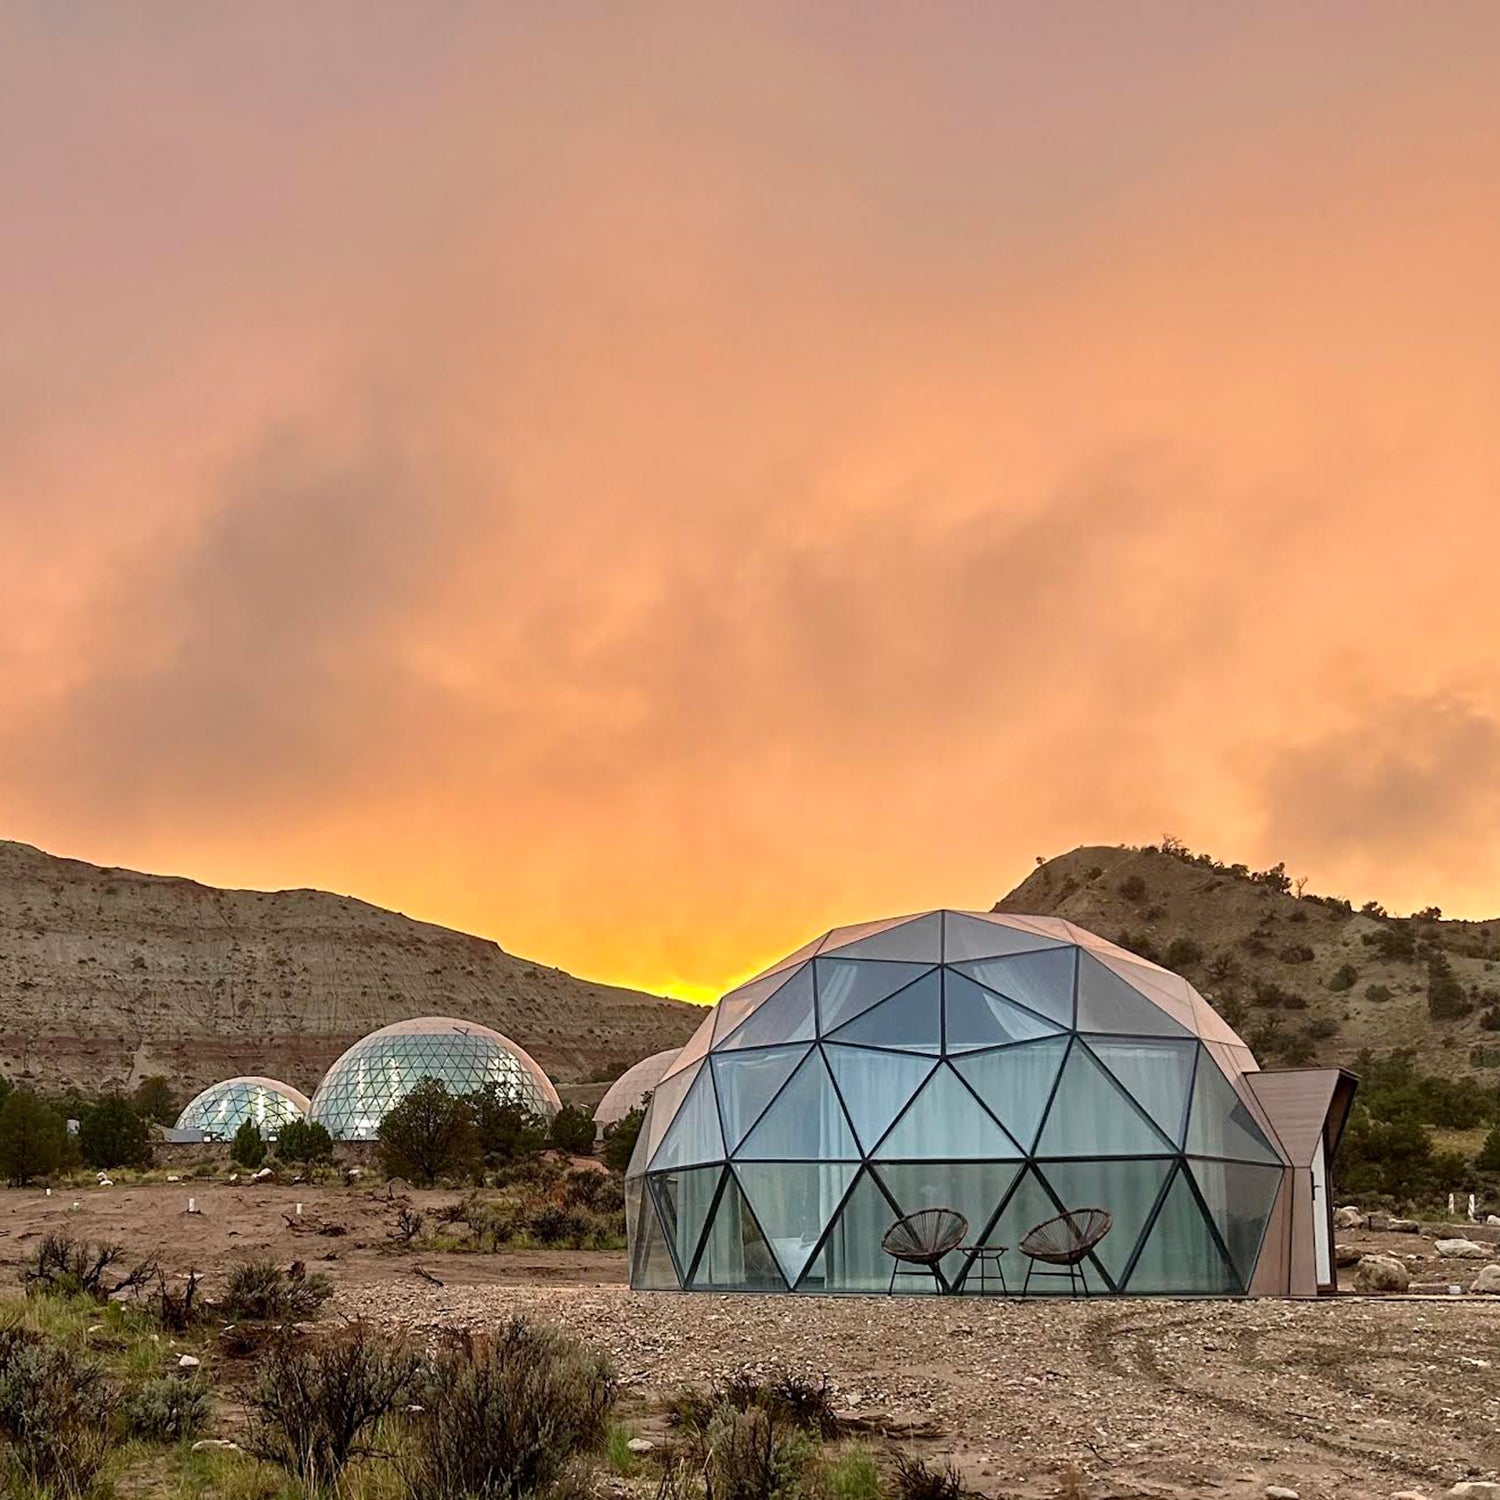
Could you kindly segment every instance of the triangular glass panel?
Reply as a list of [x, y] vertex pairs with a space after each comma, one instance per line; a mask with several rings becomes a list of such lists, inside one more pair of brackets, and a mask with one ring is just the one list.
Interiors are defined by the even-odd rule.
[[702, 1067], [651, 1161], [652, 1172], [682, 1168], [722, 1159], [726, 1155], [711, 1071]]
[[703, 1065], [700, 1061], [682, 1072], [664, 1078], [654, 1091], [642, 1132], [647, 1139], [646, 1158], [647, 1163], [654, 1157], [676, 1116], [678, 1109], [695, 1081]]
[[811, 965], [806, 965], [787, 978], [776, 992], [757, 1006], [717, 1047], [719, 1051], [812, 1039], [815, 1035], [813, 971]]
[[1159, 1004], [1090, 953], [1081, 953], [1079, 966], [1077, 1027], [1081, 1031], [1132, 1035], [1136, 1034], [1192, 1037], [1192, 1031]]
[[1037, 1169], [1067, 1210], [1101, 1207], [1112, 1215], [1112, 1225], [1093, 1253], [1118, 1288], [1173, 1165], [1171, 1157], [1056, 1162], [1038, 1161]]
[[1178, 1167], [1156, 1219], [1147, 1234], [1125, 1287], [1129, 1293], [1205, 1294], [1232, 1295], [1242, 1292], [1244, 1285], [1220, 1247], [1194, 1193], [1187, 1169]]
[[785, 1290], [787, 1285], [779, 1269], [777, 1261], [738, 1184], [731, 1174], [715, 1207], [698, 1263], [688, 1280], [688, 1285], [696, 1289], [712, 1288], [727, 1290]]
[[901, 922], [878, 933], [858, 939], [837, 949], [837, 956], [841, 958], [869, 958], [938, 963], [942, 955], [942, 912], [931, 913]]
[[916, 979], [932, 967], [926, 964], [881, 960], [846, 960], [839, 958], [820, 958], [813, 961], [817, 976], [818, 1006], [821, 1032], [825, 1035]]
[[[1016, 1162], [969, 1162], [896, 1162], [880, 1164], [877, 1174], [905, 1217], [928, 1208], [949, 1208], [963, 1215], [969, 1224], [963, 1240], [966, 1247], [979, 1243], [1021, 1168]], [[961, 1278], [970, 1257], [958, 1250], [943, 1259], [942, 1268], [951, 1285]]]
[[684, 1280], [696, 1254], [705, 1224], [723, 1174], [723, 1168], [718, 1166], [677, 1173], [669, 1173], [648, 1179], [658, 1215], [680, 1275]]
[[714, 1073], [727, 1145], [732, 1153], [808, 1053], [808, 1045], [803, 1045], [713, 1054], [711, 1062]]
[[740, 1163], [735, 1173], [789, 1285], [796, 1283], [859, 1170], [857, 1162], [840, 1163]]
[[755, 979], [724, 995], [715, 1008], [714, 1046], [722, 1044], [725, 1038], [758, 1010], [774, 995], [793, 980], [799, 970], [787, 970]]
[[712, 1044], [717, 1017], [717, 1007], [710, 1009], [697, 1029], [672, 1061], [663, 1075], [663, 1081], [681, 1075], [705, 1056]]
[[1025, 1152], [1030, 1150], [1056, 1081], [1070, 1039], [1063, 1035], [1019, 1046], [1005, 1047], [998, 1051], [969, 1053], [951, 1060], [954, 1067]]
[[1034, 1154], [1046, 1157], [1111, 1157], [1165, 1154], [1175, 1148], [1083, 1045], [1075, 1043], [1070, 1050]]
[[883, 1160], [916, 1159], [1014, 1159], [1023, 1154], [948, 1065], [940, 1065], [881, 1143], [874, 1155]]
[[[1063, 1211], [1033, 1165], [1023, 1170], [1010, 1197], [981, 1243], [991, 1248], [1005, 1247], [1007, 1251], [1003, 1264], [1011, 1293], [1021, 1292], [1030, 1262], [1018, 1247], [1030, 1232]], [[1037, 1275], [1030, 1282], [1029, 1295], [1071, 1295], [1073, 1286], [1068, 1278]], [[1089, 1293], [1106, 1293], [1111, 1289], [1091, 1259], [1086, 1259], [1079, 1270]], [[971, 1270], [965, 1284], [967, 1291], [979, 1291], [978, 1271]], [[1036, 1270], [1044, 1272], [1050, 1269], [1044, 1262]]]
[[893, 1262], [881, 1249], [881, 1240], [899, 1216], [870, 1172], [866, 1168], [836, 1216], [816, 1256], [809, 1262], [796, 1290], [807, 1292], [884, 1292], [890, 1287]]
[[825, 934], [818, 949], [819, 954], [828, 956], [867, 936], [878, 934], [912, 919], [914, 914], [907, 914], [838, 927]]
[[1057, 1026], [981, 985], [967, 975], [950, 968], [944, 972], [944, 1037], [947, 1051], [951, 1053], [1028, 1041], [1059, 1033]]
[[1197, 1048], [1191, 1040], [1160, 1040], [1090, 1037], [1087, 1045], [1175, 1145], [1182, 1143]]
[[1200, 1057], [1196, 1074], [1185, 1149], [1189, 1154], [1282, 1164], [1248, 1108], [1205, 1050]]
[[1072, 1028], [1074, 1013], [1074, 983], [1077, 949], [1068, 947], [1002, 958], [961, 962], [953, 967], [988, 989], [1013, 1001], [1054, 1024], [1054, 1028]]
[[1189, 1165], [1206, 1205], [1244, 1285], [1250, 1285], [1265, 1230], [1285, 1173], [1281, 1167], [1234, 1162], [1193, 1160]]
[[924, 1052], [937, 1053], [941, 1050], [942, 1019], [941, 1010], [942, 984], [938, 970], [934, 969], [892, 996], [864, 1011], [853, 1020], [831, 1033], [830, 1041]]
[[964, 913], [950, 911], [945, 914], [944, 959], [948, 962], [986, 958], [1038, 950], [1060, 946], [1055, 940], [1008, 924], [1004, 919], [990, 920]]
[[1199, 1014], [1190, 986], [1179, 976], [1118, 949], [1114, 952], [1098, 954], [1103, 967], [1147, 996], [1191, 1034], [1199, 1035]]
[[637, 1217], [630, 1283], [633, 1290], [677, 1290], [681, 1285], [652, 1198], [647, 1194]]
[[858, 1137], [866, 1152], [871, 1151], [895, 1118], [914, 1095], [935, 1065], [931, 1057], [838, 1046], [830, 1042], [823, 1049]]
[[819, 1049], [814, 1048], [751, 1130], [735, 1154], [740, 1159], [758, 1160], [816, 1161], [860, 1158], [860, 1152]]

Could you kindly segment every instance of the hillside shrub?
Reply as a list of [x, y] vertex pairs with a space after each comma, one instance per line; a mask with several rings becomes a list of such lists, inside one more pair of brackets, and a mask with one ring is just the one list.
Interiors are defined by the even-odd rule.
[[1452, 971], [1451, 962], [1441, 952], [1431, 954], [1428, 964], [1428, 1011], [1433, 1018], [1443, 1020], [1459, 1018], [1470, 1013], [1474, 1006]]
[[413, 1352], [357, 1323], [335, 1336], [306, 1345], [284, 1335], [270, 1344], [262, 1358], [250, 1404], [255, 1419], [250, 1444], [255, 1455], [282, 1466], [315, 1490], [334, 1486], [351, 1460], [362, 1454], [376, 1424], [410, 1400], [418, 1384], [419, 1364]]
[[1304, 944], [1289, 944], [1281, 949], [1278, 956], [1281, 962], [1287, 964], [1300, 964], [1312, 961], [1315, 957], [1315, 953], [1312, 948]]
[[605, 1356], [553, 1331], [515, 1319], [492, 1335], [463, 1333], [437, 1355], [424, 1379], [413, 1424], [412, 1454], [403, 1477], [414, 1500], [526, 1500], [567, 1491], [580, 1463], [603, 1447], [617, 1388], [614, 1370]]
[[279, 1126], [275, 1147], [277, 1158], [291, 1162], [313, 1163], [330, 1160], [333, 1154], [333, 1140], [327, 1128], [319, 1122], [296, 1120]]
[[805, 1481], [816, 1455], [813, 1444], [803, 1433], [756, 1406], [744, 1411], [722, 1406], [707, 1429], [703, 1467], [705, 1492], [714, 1500], [791, 1500], [805, 1491]]
[[1190, 938], [1180, 937], [1173, 940], [1166, 949], [1166, 961], [1168, 968], [1179, 969], [1196, 965], [1203, 959], [1204, 953], [1201, 944]]
[[1364, 993], [1365, 999], [1373, 1003], [1384, 1003], [1391, 998], [1392, 992], [1388, 986], [1382, 983], [1372, 983], [1366, 986]]
[[470, 1101], [454, 1096], [438, 1079], [424, 1078], [383, 1118], [378, 1129], [382, 1167], [387, 1174], [430, 1185], [440, 1177], [471, 1175], [479, 1166], [479, 1144]]
[[1330, 991], [1341, 992], [1351, 990], [1358, 977], [1358, 969], [1352, 964], [1346, 962], [1338, 967], [1330, 977], [1327, 986]]
[[1479, 1152], [1475, 1159], [1475, 1166], [1486, 1171], [1500, 1172], [1500, 1127], [1492, 1127], [1487, 1134]]
[[572, 1104], [565, 1104], [552, 1121], [549, 1132], [551, 1145], [557, 1149], [573, 1155], [590, 1155], [593, 1151], [596, 1129], [592, 1115], [586, 1110]]
[[130, 1436], [151, 1442], [173, 1444], [197, 1435], [206, 1426], [209, 1410], [209, 1398], [206, 1383], [196, 1374], [186, 1378], [175, 1375], [154, 1377], [145, 1381], [126, 1397], [124, 1405], [125, 1427]]
[[1382, 959], [1393, 962], [1414, 962], [1417, 956], [1415, 934], [1405, 923], [1396, 920], [1387, 922], [1376, 931], [1363, 935], [1362, 942], [1374, 948]]
[[333, 1292], [328, 1276], [318, 1272], [308, 1274], [299, 1262], [284, 1270], [268, 1259], [239, 1263], [231, 1268], [219, 1306], [225, 1317], [255, 1322], [297, 1322], [314, 1319]]
[[1137, 903], [1146, 897], [1147, 887], [1143, 878], [1138, 874], [1132, 874], [1120, 882], [1118, 889], [1120, 894], [1128, 900]]
[[936, 1469], [919, 1458], [901, 1454], [896, 1461], [894, 1492], [895, 1500], [961, 1500], [966, 1493], [959, 1472], [950, 1464]]
[[112, 1448], [111, 1421], [119, 1403], [119, 1392], [100, 1363], [69, 1348], [14, 1327], [0, 1343], [0, 1433], [7, 1439], [6, 1457], [29, 1485], [72, 1500], [90, 1492]]
[[259, 1168], [264, 1161], [267, 1153], [267, 1147], [259, 1129], [253, 1120], [245, 1119], [237, 1129], [231, 1142], [230, 1157], [236, 1164], [253, 1170]]
[[62, 1118], [29, 1090], [19, 1088], [12, 1091], [0, 1107], [0, 1172], [12, 1186], [24, 1186], [57, 1170], [64, 1159], [65, 1127]]
[[83, 1296], [104, 1303], [117, 1292], [146, 1285], [159, 1273], [153, 1260], [138, 1263], [120, 1277], [111, 1273], [123, 1254], [123, 1247], [117, 1243], [81, 1240], [61, 1231], [48, 1231], [19, 1273], [28, 1295]]

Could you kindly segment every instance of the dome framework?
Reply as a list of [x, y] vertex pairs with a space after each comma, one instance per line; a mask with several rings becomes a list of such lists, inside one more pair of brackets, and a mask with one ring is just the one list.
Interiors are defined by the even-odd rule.
[[306, 1118], [310, 1105], [307, 1096], [283, 1082], [259, 1076], [243, 1076], [217, 1082], [201, 1092], [184, 1107], [173, 1130], [184, 1133], [198, 1132], [205, 1140], [230, 1140], [246, 1120], [252, 1121], [265, 1138], [274, 1139], [282, 1125]]
[[636, 1063], [612, 1083], [594, 1111], [595, 1123], [601, 1130], [617, 1122], [643, 1103], [644, 1098], [652, 1092], [676, 1059], [681, 1048], [670, 1048], [652, 1055]]
[[498, 1032], [477, 1023], [442, 1017], [426, 1017], [396, 1023], [371, 1033], [347, 1049], [329, 1069], [312, 1098], [309, 1118], [324, 1125], [336, 1140], [376, 1140], [381, 1120], [426, 1077], [438, 1080], [455, 1096], [478, 1092], [493, 1084], [503, 1096], [548, 1119], [561, 1108], [559, 1096], [547, 1075], [523, 1048]]
[[[1305, 1165], [1289, 1155], [1251, 1083], [1259, 1070], [1248, 1048], [1187, 981], [1061, 919], [939, 911], [833, 931], [721, 999], [657, 1085], [626, 1181], [632, 1286], [648, 1289], [885, 1293], [891, 1269], [879, 1241], [896, 1218], [934, 1207], [956, 1208], [969, 1222], [966, 1246], [1016, 1246], [1030, 1228], [1070, 1208], [1105, 1207], [1115, 1225], [1080, 1268], [1091, 1294], [1244, 1295], [1265, 1261], [1263, 1283], [1291, 1276], [1291, 1173]], [[945, 1288], [965, 1291], [973, 1249], [952, 1252], [940, 1266]]]

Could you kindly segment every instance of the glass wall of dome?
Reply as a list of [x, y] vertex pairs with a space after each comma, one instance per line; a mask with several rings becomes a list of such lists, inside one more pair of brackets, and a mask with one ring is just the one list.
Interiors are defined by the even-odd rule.
[[281, 1125], [306, 1118], [310, 1105], [307, 1096], [286, 1084], [269, 1078], [245, 1076], [216, 1083], [199, 1093], [183, 1110], [176, 1123], [176, 1132], [199, 1132], [207, 1140], [230, 1140], [246, 1120], [252, 1121], [266, 1139], [274, 1139]]
[[594, 1111], [595, 1124], [602, 1129], [622, 1119], [634, 1109], [641, 1105], [645, 1096], [652, 1092], [680, 1052], [681, 1048], [672, 1048], [652, 1055], [636, 1063], [612, 1084]]
[[428, 1017], [389, 1025], [357, 1041], [332, 1065], [313, 1096], [309, 1118], [324, 1125], [336, 1140], [374, 1140], [385, 1115], [424, 1078], [438, 1079], [455, 1095], [478, 1092], [493, 1083], [506, 1096], [537, 1114], [550, 1118], [562, 1107], [554, 1086], [537, 1063], [517, 1044], [484, 1025], [450, 1018]]
[[[1088, 1293], [1240, 1295], [1249, 1289], [1273, 1213], [1292, 1166], [1246, 1080], [1258, 1067], [1247, 1047], [1187, 981], [1061, 919], [940, 911], [833, 931], [721, 999], [657, 1085], [626, 1181], [632, 1286], [649, 1289], [886, 1293], [893, 1267], [881, 1239], [898, 1218], [936, 1207], [955, 1209], [968, 1221], [963, 1246], [940, 1263], [941, 1278], [899, 1277], [898, 1291], [981, 1291], [975, 1247], [1002, 1248], [1010, 1291], [1018, 1291], [1028, 1264], [1016, 1248], [1031, 1229], [1068, 1210], [1104, 1208], [1113, 1225], [1080, 1266]], [[1031, 1294], [1071, 1291], [1067, 1277], [1032, 1281]]]

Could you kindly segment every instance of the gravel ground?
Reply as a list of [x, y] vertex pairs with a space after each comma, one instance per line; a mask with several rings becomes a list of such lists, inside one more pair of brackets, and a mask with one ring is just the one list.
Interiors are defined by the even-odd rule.
[[934, 1451], [952, 1455], [974, 1486], [992, 1495], [1055, 1495], [1059, 1468], [1070, 1461], [1086, 1472], [1092, 1495], [1252, 1495], [1269, 1483], [1290, 1484], [1304, 1497], [1386, 1495], [1408, 1488], [1436, 1494], [1462, 1477], [1494, 1477], [1499, 1461], [1500, 1370], [1492, 1362], [1500, 1320], [1500, 1302], [1347, 1299], [1326, 1303], [1113, 1301], [1109, 1304], [694, 1296], [632, 1293], [623, 1287], [510, 1285], [362, 1287], [340, 1293], [339, 1310], [426, 1332], [522, 1314], [554, 1322], [613, 1351], [629, 1387], [645, 1396], [744, 1369], [785, 1367], [829, 1376], [844, 1406], [882, 1423], [930, 1425]]

